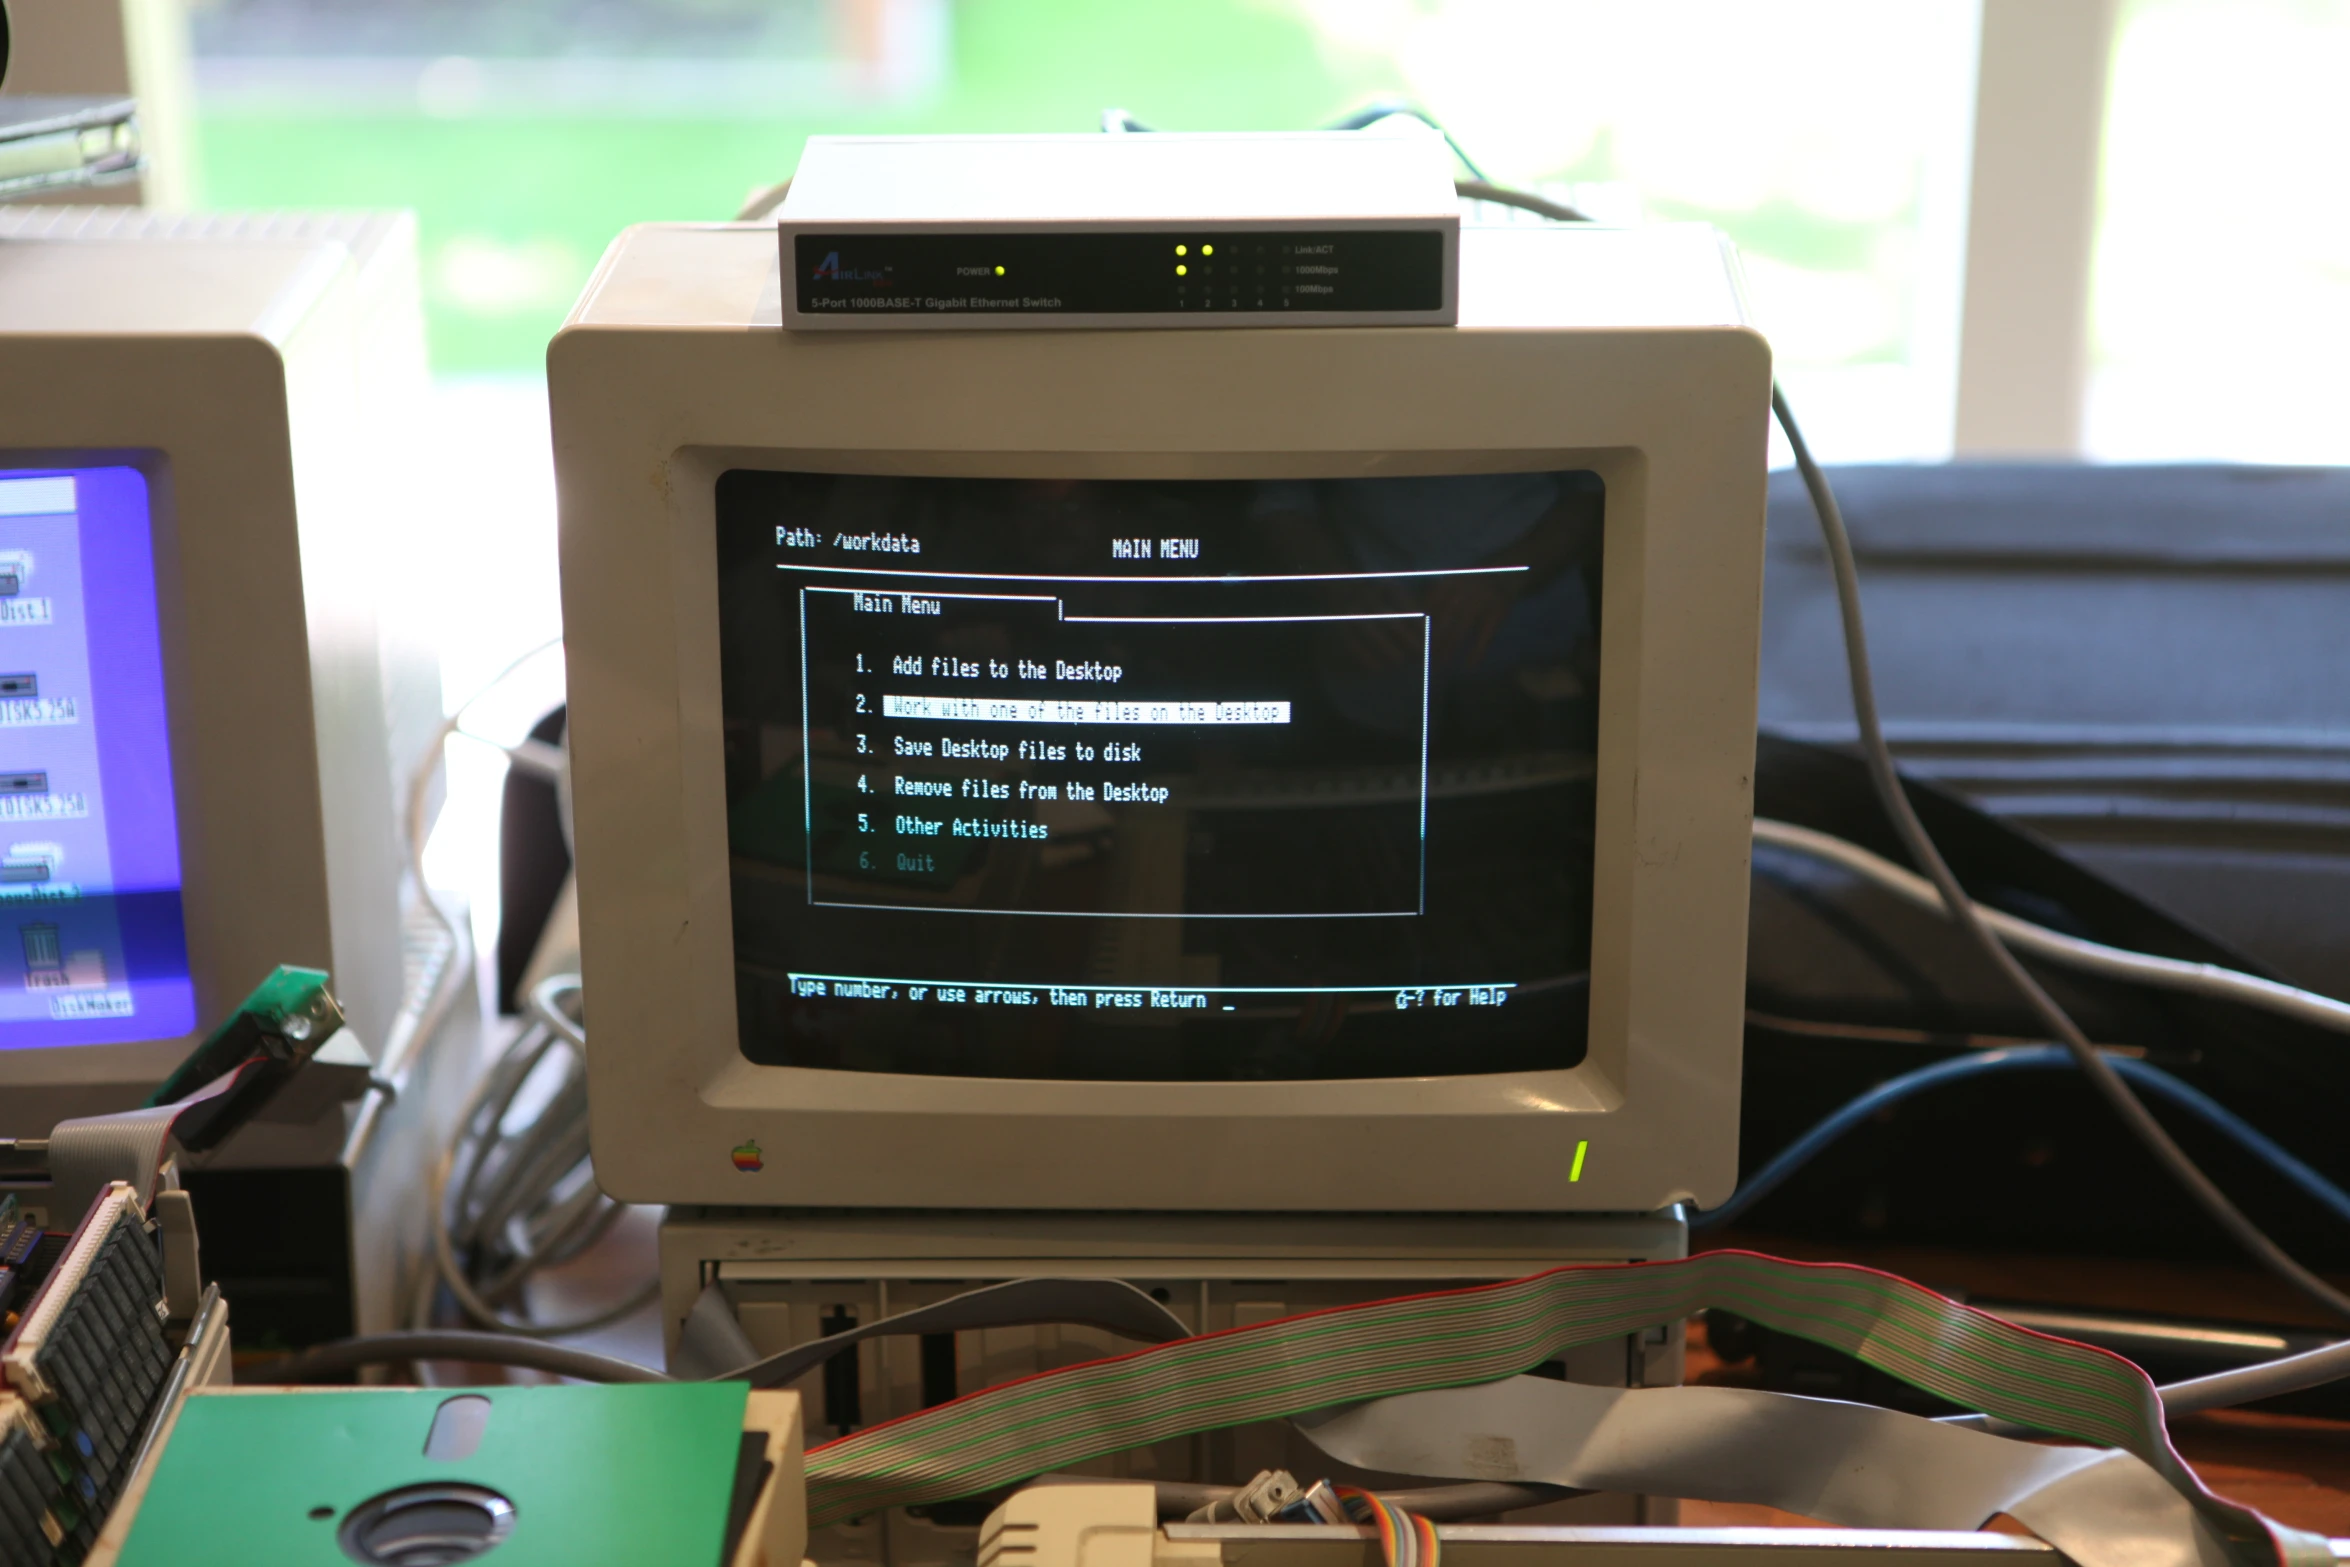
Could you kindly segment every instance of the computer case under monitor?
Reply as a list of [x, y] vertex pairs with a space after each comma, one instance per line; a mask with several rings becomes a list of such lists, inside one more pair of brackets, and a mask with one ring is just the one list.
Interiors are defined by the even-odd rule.
[[[1515, 1278], [1567, 1263], [1666, 1260], [1687, 1255], [1687, 1230], [1676, 1215], [929, 1212], [671, 1208], [660, 1229], [661, 1307], [667, 1353], [677, 1356], [682, 1325], [706, 1289], [717, 1288], [754, 1350], [763, 1356], [1005, 1280], [1038, 1276], [1118, 1278], [1146, 1292], [1195, 1332], [1218, 1331], [1371, 1300]], [[1060, 1325], [869, 1340], [799, 1381], [808, 1446], [993, 1385], [1141, 1347], [1095, 1327]], [[1081, 1472], [1113, 1478], [1240, 1484], [1267, 1468], [1285, 1468], [1303, 1481], [1376, 1482], [1324, 1456], [1286, 1423], [1270, 1422], [1199, 1434], [1087, 1463]], [[890, 1511], [810, 1533], [814, 1561], [936, 1567], [970, 1559], [991, 1498]], [[1603, 1386], [1675, 1386], [1682, 1380], [1683, 1338], [1678, 1324], [1576, 1349], [1536, 1373]], [[1674, 1522], [1672, 1500], [1598, 1493], [1511, 1515], [1521, 1521], [1621, 1524]]]

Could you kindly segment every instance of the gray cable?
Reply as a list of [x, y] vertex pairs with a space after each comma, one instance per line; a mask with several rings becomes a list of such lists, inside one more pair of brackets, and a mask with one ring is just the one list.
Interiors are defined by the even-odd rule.
[[[2202, 995], [2254, 1007], [2336, 1032], [2350, 1033], [2350, 1003], [2216, 965], [2160, 957], [2077, 938], [1997, 910], [1978, 906], [1978, 914], [2007, 947], [2085, 972], [2132, 983]], [[1752, 826], [1755, 843], [1788, 850], [1837, 865], [1923, 909], [1947, 914], [1947, 906], [1931, 882], [1847, 839], [1787, 823], [1757, 817]]]
[[741, 222], [765, 221], [775, 216], [789, 192], [791, 181], [787, 179], [752, 191], [738, 211], [734, 221]]
[[[1772, 404], [1820, 523], [1835, 581], [1855, 710], [1872, 785], [1914, 862], [1926, 872], [1938, 905], [1997, 965], [2136, 1136], [2240, 1247], [2306, 1296], [2339, 1315], [2350, 1317], [2350, 1298], [2301, 1265], [2249, 1220], [2176, 1144], [2058, 1004], [2025, 969], [1949, 870], [1910, 804], [1883, 733], [1869, 664], [1852, 546], [1831, 488], [1811, 452], [1782, 390], [1773, 385]], [[2279, 996], [2264, 981], [2214, 968], [2184, 989], [2203, 989], [2333, 1028], [2338, 1003], [2303, 991]], [[1552, 205], [1524, 193], [1498, 188], [1484, 198], [1540, 212]], [[2102, 947], [2098, 954], [2167, 965], [2169, 961]], [[2195, 1380], [2218, 1387], [2223, 1378], [2249, 1378], [2262, 1367]], [[2339, 1373], [2310, 1373], [2309, 1387], [2350, 1373], [2350, 1363]], [[2133, 966], [2136, 977], [2155, 984], [2154, 971]], [[2271, 1396], [2257, 1391], [2231, 1401]], [[2011, 918], [1989, 910], [2002, 923]], [[2186, 978], [2165, 969], [2166, 978]]]
[[242, 1369], [236, 1378], [240, 1384], [299, 1383], [372, 1365], [430, 1359], [521, 1367], [602, 1383], [654, 1383], [672, 1380], [662, 1373], [615, 1357], [502, 1333], [455, 1330], [402, 1330], [344, 1339]]
[[407, 778], [403, 824], [409, 871], [424, 909], [443, 930], [450, 944], [447, 962], [434, 973], [424, 996], [416, 999], [417, 1019], [410, 1037], [418, 1047], [431, 1043], [474, 971], [470, 933], [442, 907], [426, 879], [425, 862], [432, 780], [441, 768], [443, 749], [450, 738], [464, 732], [461, 722], [468, 711], [528, 663], [562, 643], [558, 636], [517, 656], [440, 722]]
[[1832, 491], [1806, 443], [1782, 391], [1774, 385], [1772, 403], [1818, 517], [1834, 576], [1856, 718], [1872, 785], [1914, 864], [1933, 882], [1951, 919], [2001, 972], [2130, 1130], [2208, 1215], [2250, 1255], [2310, 1299], [2350, 1319], [2350, 1299], [2294, 1259], [2245, 1216], [2177, 1144], [2070, 1017], [1987, 924], [1934, 845], [1910, 803], [1882, 731], [1868, 659], [1853, 549]]
[[1167, 1308], [1131, 1284], [1116, 1279], [1033, 1277], [988, 1285], [852, 1329], [806, 1342], [711, 1380], [743, 1379], [758, 1387], [785, 1387], [833, 1357], [870, 1338], [1072, 1323], [1096, 1327], [1147, 1343], [1169, 1342], [1189, 1336], [1191, 1330]]
[[[575, 1255], [618, 1218], [620, 1208], [596, 1188], [590, 1168], [584, 1071], [585, 1031], [560, 1005], [581, 988], [577, 976], [563, 974], [541, 983], [529, 997], [531, 1021], [471, 1092], [427, 1184], [428, 1227], [440, 1280], [468, 1317], [487, 1329], [535, 1338], [555, 1338], [591, 1330], [633, 1314], [658, 1297], [657, 1279], [608, 1309], [574, 1320], [542, 1324], [512, 1319], [499, 1310], [540, 1269]], [[502, 1125], [525, 1086], [559, 1046], [565, 1075], [533, 1124], [509, 1138]], [[484, 1281], [472, 1272], [493, 1258], [495, 1271]], [[430, 1310], [428, 1294], [419, 1309]]]
[[[2157, 1390], [2166, 1418], [2243, 1405], [2319, 1387], [2350, 1378], [2350, 1339], [2288, 1356], [2160, 1386]], [[2006, 1436], [2029, 1437], [2045, 1435], [2026, 1426], [1975, 1413], [1938, 1417], [1939, 1422]]]
[[2160, 1390], [2166, 1415], [2175, 1416], [2211, 1409], [2230, 1407], [2317, 1387], [2350, 1377], [2350, 1340], [2284, 1357], [2165, 1385]]
[[[523, 1367], [601, 1383], [647, 1383], [673, 1380], [659, 1371], [617, 1358], [506, 1334], [457, 1330], [402, 1330], [337, 1341], [246, 1368], [237, 1377], [241, 1384], [297, 1383], [373, 1365], [431, 1359]], [[2324, 1385], [2350, 1376], [2350, 1340], [2275, 1360], [2166, 1385], [2160, 1390], [2166, 1411], [2171, 1416], [2244, 1404]], [[1558, 1498], [1550, 1488], [1494, 1486], [1495, 1497], [1450, 1497], [1462, 1510], [1447, 1514], [1409, 1498], [1475, 1490], [1467, 1485], [1416, 1492], [1380, 1493], [1393, 1503], [1434, 1517], [1480, 1515]], [[1161, 1482], [1162, 1492], [1181, 1491], [1184, 1513], [1237, 1488]], [[1530, 1500], [1494, 1499], [1501, 1493], [1521, 1489], [1546, 1493]], [[1080, 1483], [1093, 1477], [1043, 1476], [1044, 1483]], [[1956, 1417], [1949, 1423], [1986, 1424], [1982, 1416]]]
[[[1076, 1321], [1150, 1339], [1169, 1332], [1156, 1321], [1157, 1306], [1132, 1288], [1107, 1280], [1025, 1279], [989, 1287], [879, 1321], [850, 1335], [817, 1340], [756, 1364], [708, 1378], [779, 1386], [817, 1369], [827, 1358], [869, 1337], [955, 1330], [962, 1321], [987, 1325]], [[302, 1382], [371, 1365], [432, 1359], [524, 1367], [595, 1382], [642, 1383], [674, 1380], [637, 1363], [511, 1334], [460, 1330], [405, 1330], [341, 1340], [248, 1368], [238, 1378], [243, 1383]], [[2350, 1377], [2350, 1340], [2287, 1357], [2167, 1385], [2159, 1390], [2168, 1415], [2246, 1404]], [[1392, 1502], [1435, 1518], [1480, 1516], [1559, 1498], [1553, 1488], [1463, 1485], [1381, 1494]], [[1161, 1481], [1161, 1507], [1184, 1514], [1237, 1488]], [[2019, 1428], [1978, 1415], [1948, 1417], [1946, 1423], [2021, 1435]], [[1079, 1483], [1091, 1477], [1045, 1475], [1039, 1483]], [[1519, 1498], [1518, 1490], [1542, 1493]]]

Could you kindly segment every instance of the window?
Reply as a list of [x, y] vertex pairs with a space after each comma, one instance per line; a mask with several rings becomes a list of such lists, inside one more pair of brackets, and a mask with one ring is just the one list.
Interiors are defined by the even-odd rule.
[[2350, 5], [2340, 0], [2136, 0], [2125, 8], [2112, 76], [2093, 302], [2097, 361], [2087, 412], [2091, 455], [2129, 460], [2223, 459], [2294, 463], [2350, 462], [2350, 302], [2350, 212], [2339, 198], [2350, 137]]

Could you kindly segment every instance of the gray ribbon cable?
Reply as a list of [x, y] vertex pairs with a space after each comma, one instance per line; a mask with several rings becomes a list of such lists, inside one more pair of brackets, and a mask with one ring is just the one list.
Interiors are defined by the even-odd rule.
[[[1717, 1501], [1767, 1504], [1846, 1527], [1969, 1531], [2005, 1512], [2084, 1567], [2227, 1567], [2226, 1544], [2188, 1500], [2141, 1460], [2119, 1450], [2035, 1445], [1868, 1406], [1732, 1388], [1611, 1389], [1523, 1376], [1479, 1386], [1398, 1396], [1298, 1417], [1295, 1424], [1322, 1452], [1356, 1467], [1420, 1476], [1522, 1482]], [[2305, 1536], [2287, 1542], [2293, 1556], [2315, 1555], [2324, 1542]]]
[[728, 1380], [731, 1368], [747, 1366], [759, 1360], [757, 1349], [743, 1329], [722, 1285], [713, 1281], [705, 1284], [683, 1322], [675, 1348], [668, 1357], [668, 1374], [679, 1380]]
[[184, 1107], [169, 1105], [104, 1116], [79, 1118], [58, 1123], [50, 1133], [47, 1159], [51, 1181], [49, 1226], [66, 1231], [78, 1224], [98, 1194], [115, 1180], [134, 1185], [142, 1208], [152, 1198], [158, 1172], [166, 1157], [172, 1123]]
[[254, 1063], [246, 1063], [175, 1103], [100, 1116], [71, 1119], [57, 1123], [49, 1136], [46, 1158], [51, 1182], [49, 1226], [70, 1231], [110, 1182], [120, 1180], [135, 1187], [142, 1212], [153, 1198], [158, 1175], [170, 1155], [172, 1126], [183, 1112], [234, 1087]]

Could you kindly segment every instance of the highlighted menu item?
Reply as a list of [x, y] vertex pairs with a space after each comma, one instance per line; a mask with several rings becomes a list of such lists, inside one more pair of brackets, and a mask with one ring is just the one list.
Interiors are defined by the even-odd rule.
[[1135, 702], [957, 698], [888, 694], [883, 697], [883, 717], [1051, 724], [1228, 725], [1289, 723], [1291, 707], [1287, 701], [1232, 702], [1190, 701]]

